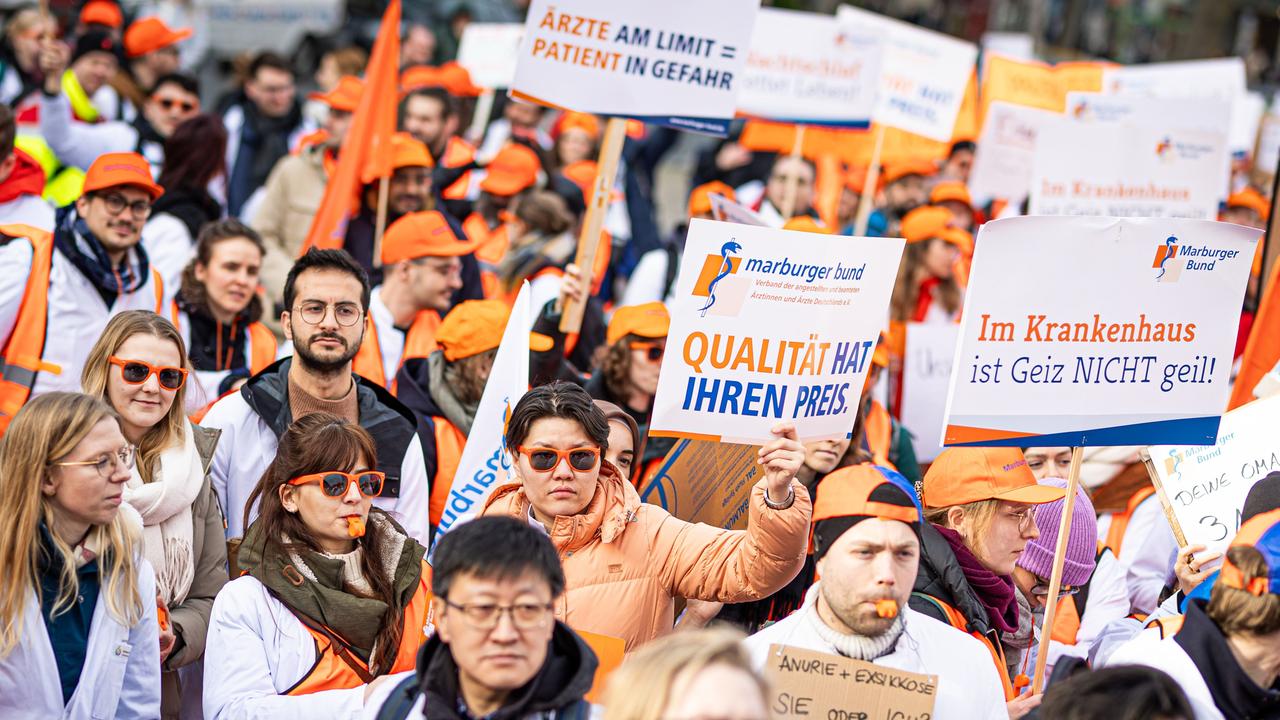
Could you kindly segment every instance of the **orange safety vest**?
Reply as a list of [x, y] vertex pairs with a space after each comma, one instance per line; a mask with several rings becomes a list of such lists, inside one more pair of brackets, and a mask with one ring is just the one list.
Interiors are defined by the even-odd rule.
[[[367, 666], [335, 633], [295, 614], [312, 635], [316, 643], [317, 659], [309, 672], [292, 687], [280, 694], [294, 696], [305, 695], [330, 690], [358, 688], [374, 679]], [[418, 589], [404, 610], [401, 639], [394, 665], [382, 674], [391, 674], [414, 669], [419, 648], [427, 636], [427, 628], [432, 621], [430, 604], [432, 597], [430, 589], [431, 569], [424, 559], [422, 563], [422, 575]]]
[[[7, 428], [8, 424], [29, 398], [39, 372], [47, 372], [56, 375], [61, 373], [61, 366], [43, 361], [43, 356], [48, 320], [48, 298], [54, 246], [53, 236], [50, 232], [22, 224], [0, 225], [0, 246], [19, 239], [24, 239], [31, 243], [33, 248], [32, 264], [11, 335], [0, 353], [0, 436]], [[155, 313], [160, 314], [163, 310], [163, 282], [158, 270], [151, 269], [155, 292]]]
[[1181, 628], [1184, 622], [1185, 615], [1173, 615], [1171, 616], [1165, 616], [1153, 619], [1144, 625], [1144, 629], [1153, 627], [1158, 629], [1161, 639], [1169, 638], [1176, 634]]
[[[458, 136], [449, 137], [443, 156], [437, 163], [446, 168], [460, 167], [472, 163], [475, 158], [476, 148]], [[470, 186], [472, 172], [468, 171], [442, 192], [442, 197], [449, 200], [465, 200]]]
[[445, 418], [437, 416], [433, 418], [436, 459], [436, 475], [430, 479], [431, 491], [429, 502], [429, 514], [430, 524], [434, 527], [438, 527], [451, 492], [454, 477], [457, 472], [461, 457], [467, 438], [456, 426]]
[[1055, 614], [1054, 624], [1051, 633], [1051, 640], [1067, 645], [1075, 645], [1080, 628], [1081, 618], [1074, 600], [1073, 596], [1064, 596], [1059, 600]]
[[1155, 487], [1147, 486], [1139, 490], [1130, 498], [1124, 511], [1113, 514], [1104, 545], [1118, 558], [1120, 555], [1121, 547], [1127, 527], [1134, 512], [1145, 500], [1155, 494]]
[[[367, 332], [353, 361], [353, 371], [365, 379], [387, 388], [394, 394], [394, 377], [386, 378], [375, 324], [370, 317], [367, 321]], [[419, 312], [406, 334], [404, 349], [398, 365], [402, 365], [405, 359], [428, 356], [437, 349], [435, 334], [441, 321], [438, 313], [433, 310], [424, 310]]]
[[510, 241], [507, 224], [503, 223], [496, 228], [490, 229], [486, 220], [478, 213], [472, 213], [463, 221], [463, 229], [469, 241], [476, 244], [474, 255], [479, 264], [484, 297], [491, 299], [500, 297], [501, 293], [498, 271], [498, 265], [506, 254]]
[[[248, 359], [250, 375], [256, 374], [274, 362], [278, 349], [275, 336], [262, 322], [252, 322], [246, 328], [246, 336], [249, 340], [249, 355]], [[181, 328], [181, 312], [175, 300], [171, 307], [171, 319], [176, 328]]]
[[889, 459], [892, 446], [893, 434], [892, 418], [885, 407], [879, 402], [874, 400], [870, 403], [865, 422], [865, 436], [874, 464], [897, 471]]
[[1003, 650], [998, 643], [993, 642], [990, 638], [983, 634], [969, 629], [967, 620], [959, 610], [935, 597], [913, 591], [912, 596], [922, 598], [934, 604], [945, 614], [948, 624], [968, 634], [982, 642], [991, 655], [1003, 688], [1007, 702], [1017, 698], [1016, 691], [1008, 676], [1008, 668]]

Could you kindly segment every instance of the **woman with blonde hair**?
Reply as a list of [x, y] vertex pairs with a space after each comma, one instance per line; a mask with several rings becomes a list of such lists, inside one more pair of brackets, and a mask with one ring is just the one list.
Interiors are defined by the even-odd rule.
[[154, 573], [140, 555], [140, 529], [119, 510], [135, 452], [123, 435], [115, 413], [102, 401], [82, 394], [57, 392], [36, 397], [17, 413], [0, 444], [0, 502], [6, 510], [6, 529], [0, 536], [0, 673], [0, 717], [154, 718], [160, 715], [159, 646]]
[[753, 669], [749, 656], [742, 643], [746, 636], [725, 627], [672, 634], [644, 646], [626, 661], [609, 679], [605, 699], [605, 720], [661, 720], [665, 718], [716, 718], [720, 720], [768, 720], [771, 716], [768, 708], [766, 683]]
[[113, 317], [87, 357], [81, 380], [84, 392], [107, 402], [118, 415], [125, 438], [136, 447], [137, 458], [123, 489], [123, 501], [139, 513], [143, 522], [142, 551], [155, 570], [161, 616], [159, 646], [163, 671], [163, 718], [178, 718], [184, 696], [199, 696], [199, 673], [186, 668], [202, 658], [212, 601], [227, 579], [223, 517], [207, 474], [219, 433], [193, 425], [185, 416], [184, 399], [190, 367], [184, 344], [176, 328], [166, 319], [149, 311], [128, 311]]

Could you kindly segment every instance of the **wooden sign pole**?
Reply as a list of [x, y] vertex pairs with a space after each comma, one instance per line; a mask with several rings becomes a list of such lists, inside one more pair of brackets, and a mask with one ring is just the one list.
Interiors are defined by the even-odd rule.
[[[781, 205], [778, 209], [783, 219], [784, 223], [793, 216], [797, 197], [800, 177], [798, 172], [793, 172], [787, 181]], [[805, 125], [797, 125], [795, 137], [790, 155], [791, 158], [801, 158], [802, 154], [805, 131]]]
[[379, 263], [381, 243], [386, 228], [388, 212], [389, 192], [389, 176], [380, 177], [378, 196], [378, 201], [373, 248], [373, 262]]
[[881, 168], [881, 156], [884, 139], [884, 126], [877, 124], [875, 142], [866, 179], [860, 199], [855, 221], [854, 236], [864, 236], [873, 208], [873, 203], [877, 190]]
[[[589, 286], [594, 282], [594, 266], [605, 218], [610, 201], [625, 138], [626, 120], [622, 118], [610, 117], [607, 122], [597, 164], [597, 172], [592, 194], [589, 200], [580, 234], [575, 262]], [[585, 309], [585, 297], [583, 301], [570, 300], [563, 310], [559, 327], [560, 332], [568, 334], [579, 332]]]
[[1065, 499], [1061, 517], [1047, 598], [1036, 661], [1033, 683], [1031, 689], [1032, 694], [1039, 694], [1043, 690], [1049, 650], [1061, 583], [1073, 512], [1078, 492], [1083, 447], [1078, 446], [1073, 448]]
[[1188, 546], [1187, 540], [1158, 474], [1148, 448], [1142, 448], [1139, 452], [1139, 457], [1147, 471], [1152, 483], [1156, 490], [1158, 498], [1178, 544], [1180, 548]]

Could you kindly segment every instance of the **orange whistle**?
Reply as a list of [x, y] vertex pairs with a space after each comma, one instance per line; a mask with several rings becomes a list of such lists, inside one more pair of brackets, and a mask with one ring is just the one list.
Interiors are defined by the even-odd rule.
[[157, 617], [159, 625], [162, 630], [168, 630], [170, 625], [170, 616], [167, 607], [162, 603], [157, 602]]
[[348, 533], [350, 537], [355, 538], [362, 537], [365, 533], [365, 523], [362, 517], [353, 515], [346, 518], [348, 526]]
[[891, 599], [882, 599], [875, 602], [877, 615], [882, 618], [895, 618], [898, 614], [898, 605], [896, 601]]

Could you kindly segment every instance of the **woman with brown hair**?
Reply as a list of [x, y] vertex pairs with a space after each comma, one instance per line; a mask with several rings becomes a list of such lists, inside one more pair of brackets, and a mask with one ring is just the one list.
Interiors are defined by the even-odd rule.
[[963, 302], [963, 288], [955, 273], [956, 262], [966, 250], [972, 253], [973, 239], [966, 231], [953, 226], [950, 212], [943, 208], [929, 206], [910, 211], [902, 221], [902, 232], [906, 245], [891, 300], [891, 321], [899, 323], [953, 322], [958, 318]]
[[199, 694], [199, 674], [187, 668], [202, 659], [212, 601], [227, 580], [223, 516], [207, 474], [219, 433], [190, 424], [183, 408], [189, 369], [184, 343], [171, 323], [150, 311], [129, 311], [113, 317], [88, 355], [81, 379], [84, 392], [107, 402], [118, 415], [125, 438], [136, 448], [136, 460], [124, 488], [123, 500], [142, 517], [142, 553], [154, 568], [162, 619], [159, 645], [162, 670], [162, 718], [178, 718], [184, 694]]
[[274, 459], [246, 502], [260, 513], [247, 531], [238, 553], [239, 578], [227, 584], [214, 603], [205, 669], [204, 712], [207, 719], [253, 717], [292, 718], [356, 717], [380, 677], [413, 669], [428, 620], [430, 570], [423, 559], [425, 551], [398, 523], [371, 503], [382, 492], [383, 474], [374, 470], [377, 462], [375, 444], [366, 430], [335, 416], [317, 412], [296, 420], [282, 436]]

